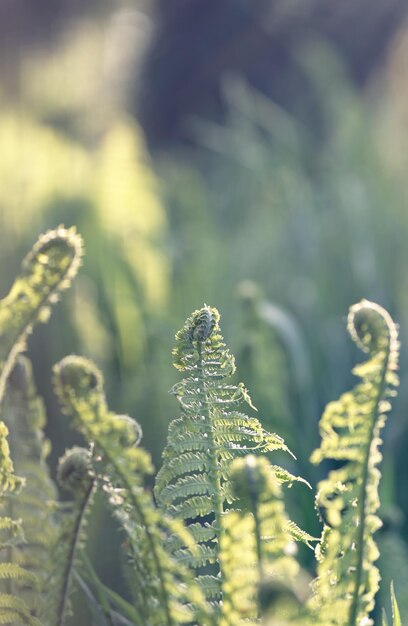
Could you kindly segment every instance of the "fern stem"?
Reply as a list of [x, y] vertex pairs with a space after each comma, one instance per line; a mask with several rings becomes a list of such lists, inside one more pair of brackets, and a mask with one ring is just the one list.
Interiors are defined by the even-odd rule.
[[95, 482], [93, 479], [90, 483], [85, 493], [78, 512], [74, 527], [73, 539], [70, 547], [66, 567], [63, 578], [63, 586], [60, 599], [56, 613], [57, 617], [56, 626], [63, 626], [64, 622], [67, 604], [68, 600], [69, 590], [72, 572], [74, 566], [75, 558], [81, 534], [81, 530], [87, 508], [95, 487]]
[[363, 476], [359, 501], [359, 511], [358, 515], [359, 523], [359, 527], [357, 543], [358, 557], [355, 577], [356, 581], [349, 615], [349, 626], [356, 626], [359, 592], [363, 570], [364, 552], [364, 539], [366, 520], [367, 486], [371, 448], [377, 421], [377, 416], [379, 409], [379, 405], [385, 390], [386, 378], [390, 356], [390, 346], [389, 344], [384, 362], [380, 383], [371, 418], [371, 425], [364, 458], [364, 465]]
[[[209, 443], [209, 454], [211, 462], [211, 468], [210, 475], [214, 488], [213, 502], [214, 506], [216, 532], [219, 546], [223, 528], [222, 519], [224, 511], [223, 506], [223, 500], [221, 496], [221, 479], [217, 464], [218, 460], [216, 451], [218, 449], [214, 440], [211, 415], [207, 392], [207, 386], [205, 380], [203, 369], [202, 347], [202, 343], [199, 341], [197, 347], [199, 356], [197, 366], [197, 376], [203, 391], [203, 414], [209, 427], [208, 431]], [[222, 563], [220, 559], [219, 566], [220, 570], [221, 586], [222, 592], [224, 581]]]

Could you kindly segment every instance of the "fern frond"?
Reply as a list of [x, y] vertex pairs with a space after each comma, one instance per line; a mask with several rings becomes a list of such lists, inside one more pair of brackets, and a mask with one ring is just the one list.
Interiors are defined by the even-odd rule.
[[91, 362], [83, 358], [71, 356], [62, 361], [54, 368], [56, 392], [65, 410], [73, 416], [76, 427], [93, 446], [96, 470], [112, 507], [126, 534], [129, 556], [133, 564], [134, 578], [132, 589], [138, 589], [135, 599], [142, 622], [148, 626], [177, 626], [181, 624], [195, 623], [200, 613], [200, 625], [209, 624], [203, 596], [186, 569], [165, 551], [164, 545], [168, 537], [178, 538], [180, 545], [188, 545], [193, 555], [194, 551], [194, 541], [180, 523], [168, 518], [155, 508], [151, 493], [144, 487], [145, 479], [153, 473], [150, 455], [138, 446], [141, 436], [141, 429], [137, 422], [126, 416], [116, 415], [109, 411], [105, 399], [101, 374]]
[[43, 619], [47, 626], [63, 626], [69, 613], [69, 597], [71, 592], [74, 568], [81, 548], [85, 540], [85, 530], [86, 522], [95, 489], [95, 476], [92, 468], [90, 452], [83, 448], [75, 447], [66, 452], [59, 462], [58, 469], [58, 480], [61, 486], [72, 493], [74, 498], [70, 504], [69, 509], [64, 511], [60, 524], [59, 530], [52, 548], [52, 564], [46, 583], [46, 596], [43, 611]]
[[[31, 589], [24, 580], [9, 586], [9, 591], [16, 594], [34, 609], [39, 600], [38, 587], [41, 588], [46, 578], [56, 527], [53, 521], [53, 512], [55, 508], [56, 490], [50, 477], [46, 460], [49, 450], [49, 443], [44, 439], [45, 413], [43, 403], [37, 396], [32, 377], [31, 365], [26, 357], [19, 356], [15, 366], [10, 375], [4, 400], [0, 410], [0, 414], [9, 429], [9, 442], [11, 454], [15, 461], [15, 470], [25, 481], [25, 486], [18, 494], [12, 493], [6, 495], [0, 508], [8, 517], [0, 519], [0, 526], [9, 530], [8, 559], [37, 575], [35, 588]], [[9, 541], [19, 526], [12, 519], [22, 520], [24, 531], [15, 541]]]
[[384, 424], [398, 381], [396, 373], [399, 347], [396, 326], [387, 312], [376, 304], [364, 300], [351, 308], [348, 317], [348, 329], [352, 338], [362, 350], [368, 353], [369, 359], [352, 371], [362, 380], [355, 388], [327, 406], [320, 423], [321, 444], [311, 457], [312, 462], [319, 463], [326, 459], [344, 462], [342, 466], [329, 472], [328, 477], [319, 484], [316, 502], [325, 522], [320, 544], [316, 551], [318, 566], [311, 607], [316, 613], [317, 623], [323, 625], [354, 626], [373, 623], [368, 617], [374, 606], [374, 597], [379, 585], [379, 573], [374, 564], [379, 554], [372, 535], [382, 525], [376, 514], [379, 505], [378, 488], [380, 477], [378, 465], [381, 460], [380, 445], [380, 432]]
[[31, 615], [29, 609], [23, 600], [13, 595], [0, 593], [0, 624], [22, 624], [30, 626], [41, 626], [41, 624], [37, 618]]
[[[263, 452], [278, 450], [289, 451], [284, 442], [279, 436], [266, 432], [258, 419], [246, 415], [239, 410], [243, 402], [254, 408], [247, 390], [243, 384], [233, 385], [229, 381], [235, 370], [234, 358], [226, 347], [220, 332], [220, 315], [216, 309], [206, 306], [189, 316], [184, 326], [176, 335], [176, 345], [173, 351], [174, 366], [187, 375], [171, 389], [181, 406], [182, 416], [170, 423], [167, 444], [163, 454], [163, 464], [156, 478], [155, 493], [159, 505], [173, 516], [185, 520], [197, 520], [189, 528], [198, 546], [198, 554], [190, 555], [188, 549], [176, 549], [175, 556], [197, 570], [197, 577], [209, 599], [221, 599], [223, 584], [226, 580], [222, 568], [218, 569], [219, 544], [223, 529], [222, 520], [226, 506], [236, 499], [231, 489], [230, 476], [231, 463], [234, 458], [252, 451]], [[297, 478], [282, 470], [280, 478], [291, 482]], [[205, 519], [209, 515], [214, 515], [214, 522], [210, 527]], [[169, 549], [174, 549], [174, 542], [169, 542]]]
[[[36, 576], [19, 565], [10, 561], [11, 551], [22, 542], [21, 520], [15, 520], [8, 516], [0, 516], [1, 541], [0, 546], [0, 556], [1, 560], [0, 567], [0, 624], [28, 624], [34, 626], [40, 626], [39, 622], [32, 612], [33, 607], [28, 605], [25, 600], [18, 597], [14, 591], [17, 587], [21, 589], [26, 585], [31, 590], [38, 587], [38, 580]], [[0, 421], [0, 508], [2, 509], [11, 493], [18, 492], [23, 485], [23, 481], [15, 476], [8, 442], [8, 430], [5, 424]]]
[[221, 537], [220, 557], [227, 582], [222, 607], [221, 626], [235, 626], [247, 619], [258, 620], [260, 616], [260, 608], [258, 602], [260, 584], [267, 579], [270, 583], [294, 581], [300, 569], [294, 555], [296, 551], [295, 541], [301, 541], [308, 545], [316, 539], [303, 531], [287, 517], [280, 483], [274, 473], [273, 468], [265, 458], [249, 455], [244, 458], [234, 460], [231, 467], [231, 477], [233, 492], [240, 510], [231, 510], [224, 515], [223, 520], [225, 531]]
[[0, 303], [0, 402], [4, 394], [6, 380], [12, 369], [18, 353], [24, 350], [25, 342], [33, 327], [38, 322], [47, 321], [50, 313], [50, 306], [58, 301], [61, 291], [67, 288], [77, 272], [81, 261], [82, 253], [82, 239], [76, 232], [74, 228], [66, 229], [61, 226], [54, 230], [49, 231], [40, 237], [22, 263], [21, 273], [15, 281], [9, 293]]

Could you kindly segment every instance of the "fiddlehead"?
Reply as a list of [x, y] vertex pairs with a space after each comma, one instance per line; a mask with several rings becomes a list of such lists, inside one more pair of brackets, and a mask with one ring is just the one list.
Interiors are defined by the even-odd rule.
[[47, 321], [50, 311], [50, 306], [58, 301], [60, 292], [68, 287], [78, 271], [82, 255], [82, 239], [76, 232], [74, 228], [66, 229], [61, 226], [54, 230], [49, 231], [40, 237], [22, 263], [21, 273], [15, 281], [9, 293], [0, 303], [0, 402], [4, 393], [6, 380], [12, 369], [18, 353], [24, 350], [26, 340], [36, 322]]
[[[228, 582], [229, 591], [227, 601], [223, 602], [221, 625], [226, 626], [235, 626], [249, 619], [258, 621], [262, 613], [259, 599], [261, 584], [263, 589], [278, 585], [288, 585], [287, 589], [295, 589], [299, 567], [295, 558], [296, 548], [295, 541], [301, 541], [310, 546], [315, 539], [303, 531], [294, 523], [290, 521], [285, 511], [281, 484], [271, 465], [265, 458], [249, 455], [241, 459], [234, 460], [231, 467], [231, 479], [233, 492], [237, 500], [238, 510], [229, 510], [222, 519], [225, 531], [221, 539], [221, 560]], [[292, 620], [299, 616], [294, 614], [297, 610], [297, 606], [293, 611]]]
[[348, 317], [348, 329], [353, 339], [361, 349], [368, 353], [370, 358], [352, 371], [362, 380], [351, 392], [343, 394], [338, 401], [329, 403], [320, 422], [321, 445], [313, 454], [311, 460], [316, 464], [328, 459], [342, 462], [342, 466], [330, 472], [327, 478], [319, 484], [316, 502], [323, 515], [325, 523], [321, 540], [316, 552], [318, 563], [318, 575], [311, 604], [319, 624], [356, 626], [360, 624], [372, 624], [369, 615], [374, 606], [374, 597], [379, 585], [379, 573], [374, 564], [379, 555], [372, 534], [382, 525], [376, 513], [379, 506], [378, 487], [380, 476], [378, 465], [381, 460], [380, 445], [380, 432], [385, 423], [386, 413], [391, 409], [390, 400], [399, 381], [396, 374], [399, 348], [396, 326], [387, 312], [376, 304], [364, 300], [351, 308]]
[[43, 613], [44, 622], [50, 626], [63, 626], [68, 615], [69, 609], [69, 598], [72, 587], [73, 571], [81, 547], [85, 540], [85, 526], [95, 488], [95, 475], [93, 471], [90, 451], [83, 448], [75, 447], [66, 452], [59, 462], [57, 478], [62, 488], [72, 493], [73, 499], [69, 504], [69, 509], [61, 512], [61, 517], [59, 531], [52, 549], [52, 565], [47, 582], [46, 601]]
[[[176, 336], [176, 345], [173, 351], [174, 366], [186, 374], [186, 378], [174, 386], [172, 391], [181, 405], [182, 416], [170, 424], [167, 445], [163, 453], [163, 465], [156, 478], [155, 492], [159, 505], [173, 516], [185, 520], [194, 520], [189, 529], [198, 545], [198, 553], [193, 555], [177, 542], [170, 542], [169, 548], [181, 562], [187, 563], [197, 571], [199, 581], [209, 600], [220, 600], [223, 591], [225, 600], [228, 586], [222, 584], [226, 582], [222, 569], [218, 570], [219, 545], [223, 529], [222, 520], [226, 505], [237, 499], [231, 489], [230, 476], [230, 466], [233, 458], [251, 451], [264, 452], [276, 450], [288, 450], [281, 438], [264, 430], [259, 420], [247, 416], [239, 411], [239, 406], [245, 402], [253, 408], [249, 394], [243, 384], [233, 385], [228, 381], [235, 371], [234, 358], [224, 344], [219, 325], [220, 315], [216, 309], [205, 306], [191, 315]], [[277, 468], [282, 474], [282, 480], [296, 480], [289, 473]], [[205, 518], [209, 515], [215, 515], [212, 524]]]
[[94, 448], [95, 469], [109, 499], [110, 503], [126, 534], [129, 556], [132, 562], [135, 580], [131, 587], [137, 590], [135, 601], [142, 620], [148, 626], [176, 626], [193, 622], [201, 615], [200, 624], [209, 624], [202, 595], [185, 568], [177, 563], [164, 549], [165, 540], [170, 534], [194, 551], [194, 543], [183, 526], [168, 518], [155, 508], [151, 493], [144, 487], [145, 479], [152, 474], [153, 470], [149, 454], [138, 446], [141, 436], [141, 429], [137, 422], [126, 416], [114, 415], [107, 407], [101, 375], [93, 363], [83, 358], [72, 356], [64, 359], [54, 369], [56, 391], [64, 410], [74, 418], [74, 424]]

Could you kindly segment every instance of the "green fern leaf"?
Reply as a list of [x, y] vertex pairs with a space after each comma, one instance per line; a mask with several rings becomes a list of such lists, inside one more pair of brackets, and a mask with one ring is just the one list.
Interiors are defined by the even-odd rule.
[[[1, 508], [8, 517], [3, 517], [0, 522], [0, 527], [8, 531], [8, 540], [7, 559], [37, 575], [35, 587], [31, 588], [24, 579], [9, 585], [8, 591], [14, 593], [31, 607], [35, 615], [39, 607], [35, 608], [39, 601], [38, 586], [41, 588], [46, 578], [56, 527], [52, 519], [55, 507], [56, 491], [50, 477], [46, 460], [49, 450], [49, 442], [44, 440], [42, 430], [45, 424], [45, 414], [43, 404], [36, 394], [32, 378], [31, 366], [27, 358], [19, 356], [9, 377], [7, 389], [0, 413], [9, 430], [9, 443], [11, 454], [15, 460], [15, 469], [25, 481], [25, 486], [20, 492], [5, 495]], [[22, 521], [24, 533], [18, 531], [20, 525], [12, 520], [12, 516]]]
[[281, 486], [274, 473], [273, 468], [265, 458], [249, 455], [244, 458], [234, 460], [231, 467], [231, 477], [233, 492], [240, 510], [230, 510], [223, 518], [225, 532], [221, 538], [221, 561], [228, 580], [227, 591], [223, 599], [221, 624], [227, 626], [234, 626], [246, 619], [260, 619], [260, 612], [258, 590], [261, 582], [267, 580], [271, 583], [292, 581], [293, 586], [300, 567], [294, 557], [296, 550], [295, 541], [301, 541], [308, 545], [316, 539], [300, 529], [295, 523], [290, 521], [286, 515]]
[[60, 292], [68, 287], [78, 271], [82, 255], [82, 239], [76, 232], [74, 228], [66, 229], [61, 226], [56, 229], [48, 232], [41, 236], [23, 262], [20, 275], [15, 281], [9, 293], [0, 303], [0, 402], [4, 394], [6, 380], [13, 367], [17, 354], [24, 350], [25, 342], [33, 327], [37, 322], [48, 321], [50, 306], [58, 300]]
[[341, 467], [330, 472], [327, 478], [319, 484], [316, 502], [325, 522], [321, 540], [316, 551], [318, 567], [313, 596], [310, 605], [316, 615], [316, 623], [324, 625], [353, 626], [372, 623], [368, 617], [374, 606], [374, 597], [379, 585], [379, 573], [374, 564], [379, 554], [372, 535], [381, 524], [376, 514], [379, 505], [378, 486], [380, 475], [378, 465], [381, 459], [379, 448], [381, 442], [380, 435], [398, 380], [396, 373], [399, 347], [396, 327], [388, 313], [379, 306], [366, 300], [350, 308], [348, 319], [348, 330], [359, 347], [369, 354], [369, 360], [356, 367], [353, 372], [362, 380], [351, 392], [343, 394], [338, 401], [328, 404], [320, 423], [321, 445], [312, 455], [312, 461], [316, 464], [328, 459], [344, 462]]
[[[2, 559], [7, 559], [0, 562], [0, 624], [29, 624], [35, 626], [40, 626], [38, 620], [33, 616], [32, 607], [28, 606], [24, 599], [19, 598], [14, 592], [16, 585], [20, 586], [26, 585], [31, 589], [38, 589], [38, 580], [34, 573], [28, 571], [19, 565], [9, 560], [11, 550], [22, 541], [21, 526], [20, 521], [15, 521], [9, 516], [0, 516], [0, 527], [2, 531], [1, 546]], [[7, 499], [12, 492], [17, 492], [22, 487], [23, 483], [21, 479], [15, 477], [7, 438], [8, 430], [4, 423], [0, 421], [0, 507], [3, 508]]]
[[[249, 394], [243, 384], [233, 385], [229, 381], [235, 370], [234, 358], [227, 349], [220, 333], [219, 314], [216, 309], [205, 306], [191, 315], [176, 336], [176, 345], [173, 351], [174, 366], [187, 376], [173, 387], [172, 391], [181, 406], [182, 416], [170, 423], [167, 444], [163, 454], [163, 464], [156, 478], [155, 493], [159, 505], [173, 516], [185, 520], [196, 520], [188, 527], [198, 546], [198, 553], [191, 555], [188, 549], [176, 548], [175, 553], [176, 557], [196, 569], [197, 578], [208, 598], [220, 600], [227, 580], [223, 572], [223, 564], [219, 567], [219, 543], [224, 530], [222, 521], [226, 506], [236, 499], [232, 491], [230, 481], [230, 468], [233, 459], [248, 452], [289, 451], [284, 442], [279, 436], [266, 432], [257, 418], [247, 416], [239, 410], [244, 402], [253, 408]], [[292, 482], [298, 479], [282, 469], [280, 480]], [[209, 515], [214, 515], [214, 522], [210, 527], [205, 519]], [[174, 549], [175, 542], [170, 540], [168, 550]], [[215, 590], [218, 583], [218, 594]]]
[[105, 399], [101, 374], [90, 361], [77, 357], [67, 357], [55, 367], [55, 388], [64, 410], [72, 415], [77, 428], [94, 448], [95, 469], [113, 508], [126, 534], [129, 556], [133, 565], [131, 589], [136, 591], [135, 600], [141, 619], [146, 626], [175, 626], [199, 622], [204, 626], [210, 623], [202, 594], [187, 570], [165, 551], [164, 545], [168, 537], [176, 538], [182, 546], [189, 545], [189, 557], [195, 554], [193, 539], [181, 524], [167, 517], [156, 509], [150, 492], [144, 488], [145, 478], [153, 473], [150, 456], [138, 446], [141, 436], [140, 426], [129, 417], [116, 415], [109, 411]]

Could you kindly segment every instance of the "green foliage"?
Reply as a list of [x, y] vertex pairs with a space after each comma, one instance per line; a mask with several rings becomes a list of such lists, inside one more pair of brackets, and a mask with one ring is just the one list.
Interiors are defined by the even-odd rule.
[[21, 522], [4, 515], [4, 508], [8, 509], [6, 499], [12, 494], [18, 493], [18, 488], [22, 487], [22, 481], [13, 474], [13, 465], [11, 459], [7, 440], [8, 430], [4, 423], [0, 421], [0, 505], [1, 509], [0, 526], [1, 533], [0, 546], [0, 583], [1, 587], [0, 596], [0, 623], [4, 624], [17, 623], [28, 624], [34, 626], [39, 626], [40, 622], [31, 614], [31, 609], [24, 600], [17, 595], [15, 590], [27, 585], [30, 590], [38, 588], [38, 581], [36, 576], [16, 563], [10, 561], [15, 545], [21, 543]]
[[221, 539], [221, 563], [228, 581], [222, 608], [223, 618], [220, 623], [233, 626], [246, 619], [258, 619], [262, 611], [259, 605], [259, 588], [261, 584], [271, 586], [277, 583], [287, 583], [295, 588], [299, 565], [294, 557], [296, 550], [295, 541], [302, 541], [308, 545], [315, 539], [297, 527], [295, 523], [289, 520], [285, 511], [279, 468], [273, 468], [265, 458], [248, 455], [241, 459], [234, 460], [231, 466], [231, 475], [232, 489], [240, 509], [228, 511], [223, 520], [224, 533]]
[[[49, 307], [57, 301], [61, 291], [69, 285], [79, 266], [82, 252], [82, 241], [73, 228], [69, 230], [60, 227], [41, 236], [23, 262], [21, 273], [14, 283], [7, 297], [0, 302], [0, 398], [2, 417], [9, 425], [12, 453], [16, 456], [21, 478], [15, 477], [8, 439], [9, 431], [4, 421], [0, 421], [0, 467], [1, 547], [0, 580], [1, 584], [0, 623], [41, 624], [36, 617], [41, 610], [40, 593], [50, 558], [50, 553], [46, 554], [52, 535], [51, 509], [48, 500], [54, 493], [45, 464], [47, 445], [42, 442], [41, 430], [44, 424], [43, 409], [40, 401], [36, 397], [31, 378], [29, 365], [24, 361], [20, 361], [12, 372], [19, 353], [24, 349], [26, 339], [37, 321], [46, 321], [50, 311]], [[8, 376], [11, 381], [4, 399]], [[27, 535], [23, 533], [22, 522], [27, 526]], [[47, 529], [51, 529], [51, 533], [47, 538]]]
[[44, 593], [48, 570], [51, 562], [51, 547], [56, 530], [52, 514], [55, 508], [56, 490], [51, 478], [46, 460], [49, 450], [49, 442], [43, 438], [43, 430], [45, 423], [45, 410], [41, 399], [37, 396], [32, 377], [31, 365], [26, 357], [19, 356], [10, 376], [0, 414], [9, 431], [9, 442], [11, 455], [15, 460], [15, 470], [24, 481], [24, 487], [17, 492], [12, 492], [4, 496], [2, 510], [8, 518], [24, 520], [24, 536], [10, 544], [8, 551], [8, 559], [33, 574], [33, 586], [28, 585], [26, 581], [10, 580], [8, 584], [9, 592], [16, 595], [30, 606], [34, 615], [39, 615], [42, 611], [39, 591]]
[[[229, 381], [235, 371], [235, 361], [225, 345], [220, 333], [219, 314], [216, 309], [205, 306], [190, 316], [176, 336], [176, 346], [173, 351], [174, 367], [188, 375], [171, 389], [181, 406], [182, 416], [170, 424], [167, 445], [163, 453], [163, 464], [156, 478], [155, 493], [160, 506], [176, 518], [196, 521], [188, 527], [198, 545], [198, 552], [194, 555], [180, 545], [173, 546], [176, 559], [193, 567], [207, 597], [212, 600], [221, 600], [228, 584], [219, 550], [223, 527], [223, 517], [226, 505], [234, 502], [237, 498], [231, 490], [230, 467], [233, 458], [251, 451], [264, 452], [288, 449], [280, 437], [266, 432], [258, 419], [246, 415], [239, 410], [241, 404], [246, 403], [254, 409], [248, 392], [242, 383], [235, 385]], [[283, 473], [281, 479], [290, 481], [297, 480], [292, 475]], [[209, 565], [213, 566], [209, 573], [202, 569]], [[207, 516], [214, 514], [214, 521], [210, 523]]]
[[[390, 593], [391, 598], [392, 620], [392, 626], [402, 626], [402, 624], [398, 604], [395, 595], [394, 590], [394, 586], [391, 582]], [[388, 626], [387, 616], [383, 609], [382, 622], [382, 626]]]
[[67, 229], [60, 227], [42, 235], [24, 260], [19, 277], [15, 281], [9, 293], [0, 303], [0, 401], [3, 396], [7, 378], [11, 371], [17, 355], [25, 348], [25, 342], [33, 327], [38, 322], [47, 321], [50, 313], [50, 306], [58, 301], [60, 292], [68, 287], [78, 271], [82, 255], [82, 240], [77, 234], [75, 229]]
[[45, 607], [43, 613], [44, 623], [50, 626], [63, 626], [69, 613], [69, 597], [72, 587], [73, 571], [78, 558], [78, 553], [85, 541], [85, 527], [95, 489], [95, 478], [92, 468], [90, 452], [84, 448], [74, 447], [66, 452], [60, 460], [58, 467], [58, 481], [62, 488], [69, 491], [73, 494], [73, 499], [65, 510], [60, 512], [59, 531], [54, 541], [50, 541], [51, 555], [51, 565], [47, 582]]
[[[90, 360], [77, 356], [64, 357], [54, 368], [54, 386], [64, 413], [68, 414], [89, 448], [74, 447], [66, 452], [58, 465], [58, 483], [73, 495], [69, 504], [59, 504], [46, 462], [49, 446], [43, 435], [45, 420], [43, 402], [37, 397], [28, 360], [17, 356], [35, 322], [43, 320], [51, 305], [76, 272], [81, 258], [81, 240], [73, 229], [57, 228], [41, 238], [25, 261], [22, 274], [0, 307], [3, 396], [0, 430], [0, 623], [39, 626], [63, 626], [72, 612], [71, 597], [74, 580], [90, 601], [97, 624], [137, 626], [255, 626], [370, 626], [380, 576], [375, 564], [379, 552], [372, 536], [381, 524], [377, 516], [381, 431], [399, 380], [396, 375], [399, 346], [396, 327], [388, 313], [380, 306], [364, 300], [350, 309], [347, 326], [354, 342], [368, 354], [368, 360], [353, 370], [361, 380], [355, 388], [327, 406], [320, 423], [321, 445], [312, 455], [313, 463], [330, 463], [328, 477], [319, 483], [316, 504], [325, 525], [316, 551], [317, 573], [309, 600], [305, 591], [307, 577], [296, 557], [296, 542], [310, 546], [316, 539], [293, 523], [286, 512], [283, 488], [305, 480], [266, 460], [267, 453], [290, 451], [280, 436], [268, 432], [259, 420], [240, 411], [244, 403], [254, 410], [248, 391], [242, 383], [234, 384], [235, 362], [221, 335], [219, 311], [206, 305], [192, 314], [175, 337], [174, 365], [185, 377], [171, 388], [181, 408], [181, 417], [170, 422], [167, 444], [154, 489], [157, 506], [151, 488], [154, 470], [149, 453], [140, 447], [141, 427], [128, 415], [117, 415], [108, 409], [101, 373]], [[100, 487], [123, 530], [131, 601], [103, 583], [85, 553], [86, 523], [96, 489]], [[393, 626], [402, 626], [393, 586], [391, 592]], [[271, 323], [271, 309], [263, 307], [264, 321]]]
[[320, 423], [321, 445], [312, 455], [312, 462], [319, 463], [326, 459], [342, 462], [341, 468], [329, 471], [328, 478], [319, 483], [316, 502], [325, 522], [321, 540], [316, 552], [318, 564], [318, 577], [314, 585], [311, 607], [316, 611], [316, 620], [322, 624], [370, 624], [368, 617], [374, 606], [374, 598], [379, 586], [379, 573], [374, 563], [378, 556], [378, 551], [372, 535], [382, 525], [376, 513], [379, 506], [378, 487], [380, 476], [378, 465], [382, 457], [379, 451], [380, 432], [385, 423], [386, 413], [391, 409], [390, 398], [395, 395], [394, 387], [399, 384], [396, 374], [399, 347], [396, 327], [388, 313], [378, 305], [365, 301], [350, 308], [348, 319], [348, 329], [353, 339], [361, 349], [368, 353], [370, 359], [354, 369], [354, 374], [362, 379], [352, 392], [343, 394], [338, 401], [328, 404]]
[[96, 471], [112, 506], [126, 534], [128, 555], [133, 567], [131, 588], [135, 593], [136, 607], [144, 624], [156, 626], [190, 623], [204, 606], [203, 598], [185, 569], [176, 562], [163, 548], [169, 534], [173, 541], [181, 541], [194, 550], [193, 540], [184, 528], [158, 511], [155, 507], [150, 493], [144, 486], [145, 478], [153, 473], [150, 455], [138, 447], [141, 437], [140, 425], [128, 416], [116, 415], [109, 411], [105, 400], [101, 375], [91, 361], [78, 357], [67, 357], [56, 366], [54, 372], [55, 389], [65, 411], [73, 416], [75, 425], [93, 447]]

